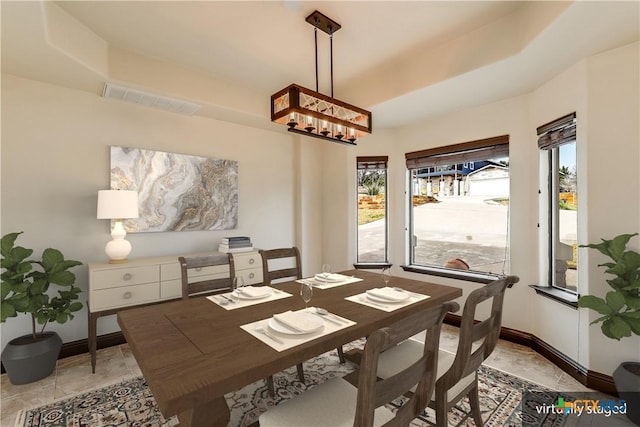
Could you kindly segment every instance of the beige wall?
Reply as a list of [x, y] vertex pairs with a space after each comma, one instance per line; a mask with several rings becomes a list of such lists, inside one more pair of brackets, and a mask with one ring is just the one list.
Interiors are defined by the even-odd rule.
[[[376, 132], [347, 152], [334, 151], [325, 158], [331, 165], [347, 164], [342, 171], [329, 167], [331, 176], [325, 174], [325, 179], [337, 188], [332, 197], [337, 204], [341, 198], [349, 203], [349, 215], [341, 223], [332, 222], [325, 232], [324, 245], [326, 258], [340, 263], [346, 251], [350, 264], [355, 262], [355, 157], [367, 155], [389, 155], [389, 250], [394, 274], [464, 288], [464, 297], [478, 286], [470, 283], [403, 272], [399, 266], [407, 262], [406, 171], [403, 153], [411, 151], [506, 134], [510, 135], [511, 196], [510, 215], [510, 246], [511, 272], [522, 280], [506, 294], [503, 322], [505, 326], [532, 333], [591, 370], [610, 374], [622, 360], [640, 360], [640, 338], [634, 337], [618, 342], [605, 339], [598, 328], [588, 326], [593, 317], [586, 309], [576, 310], [537, 295], [528, 285], [539, 283], [538, 252], [538, 178], [539, 172], [536, 127], [574, 111], [578, 118], [578, 171], [581, 182], [579, 202], [579, 239], [582, 244], [621, 233], [631, 233], [640, 230], [640, 191], [640, 174], [637, 166], [640, 148], [638, 98], [638, 43], [592, 57], [571, 67], [527, 95], [449, 114], [401, 129]], [[604, 259], [581, 249], [579, 273], [580, 293], [604, 293], [607, 287], [602, 269], [596, 266]], [[612, 183], [610, 171], [616, 171], [616, 180]], [[344, 229], [348, 230], [348, 244], [344, 242]], [[632, 243], [637, 250], [638, 238]]]
[[[465, 296], [478, 285], [458, 281], [405, 273], [398, 267], [407, 261], [405, 191], [407, 184], [404, 152], [505, 134], [510, 134], [511, 194], [511, 272], [520, 276], [522, 281], [506, 293], [504, 326], [531, 332], [589, 368], [609, 375], [621, 360], [640, 358], [640, 339], [636, 337], [618, 343], [603, 339], [597, 328], [587, 325], [592, 315], [585, 310], [574, 310], [535, 295], [528, 285], [538, 283], [538, 157], [535, 127], [570, 112], [577, 111], [579, 143], [578, 165], [581, 178], [579, 227], [581, 243], [640, 229], [640, 174], [637, 166], [640, 155], [638, 128], [638, 43], [592, 57], [573, 66], [529, 94], [435, 118], [401, 129], [377, 130], [353, 148], [304, 137], [292, 137], [284, 132], [270, 132], [199, 117], [185, 117], [101, 98], [96, 95], [6, 75], [2, 78], [1, 233], [19, 230], [27, 232], [18, 242], [39, 252], [47, 246], [59, 247], [68, 257], [86, 261], [107, 259], [102, 250], [109, 237], [108, 223], [95, 219], [96, 192], [109, 186], [109, 145], [119, 145], [238, 160], [240, 173], [239, 228], [229, 232], [142, 233], [130, 235], [135, 257], [181, 253], [216, 248], [220, 238], [228, 234], [249, 234], [258, 247], [302, 246], [304, 273], [316, 272], [322, 262], [330, 262], [335, 269], [349, 268], [355, 260], [356, 213], [355, 208], [355, 156], [389, 154], [389, 249], [394, 274], [463, 287]], [[597, 255], [581, 249], [579, 273], [580, 292], [605, 291], [604, 279]], [[66, 342], [87, 337], [85, 311], [72, 323], [54, 326]], [[2, 325], [2, 344], [28, 330], [28, 320], [25, 316]], [[113, 318], [101, 320], [99, 334], [118, 330]], [[78, 284], [86, 290], [86, 266], [78, 269]], [[616, 171], [617, 181], [611, 182], [611, 171]]]
[[[617, 234], [640, 232], [640, 169], [637, 162], [640, 151], [640, 77], [639, 43], [602, 53], [587, 60], [587, 134], [589, 139], [587, 144], [586, 163], [588, 178], [586, 191], [589, 217], [585, 228], [588, 242], [598, 243], [601, 238], [611, 238]], [[623, 360], [640, 361], [640, 337], [636, 336], [615, 343], [603, 336], [599, 327], [593, 326], [588, 329], [589, 343], [589, 366], [602, 372], [610, 372]], [[605, 280], [612, 277], [603, 273], [603, 268], [597, 265], [610, 260], [596, 251], [584, 249], [579, 255], [581, 260], [586, 260], [586, 292], [603, 296], [610, 289]], [[640, 251], [640, 237], [634, 237], [629, 246]], [[597, 318], [594, 313], [589, 312], [581, 326]]]
[[[265, 131], [199, 117], [189, 117], [102, 98], [96, 95], [3, 74], [2, 79], [2, 109], [1, 232], [25, 231], [17, 242], [40, 253], [47, 246], [58, 248], [69, 258], [84, 261], [105, 261], [104, 246], [110, 238], [108, 221], [96, 219], [97, 190], [109, 188], [109, 145], [118, 145], [239, 161], [239, 220], [237, 229], [224, 231], [145, 233], [130, 234], [128, 238], [133, 246], [132, 258], [185, 253], [216, 249], [221, 237], [228, 235], [250, 235], [256, 247], [292, 246], [295, 242], [297, 217], [295, 213], [297, 172], [293, 165], [297, 160], [294, 149], [299, 146], [288, 134]], [[52, 325], [49, 329], [58, 331], [65, 342], [87, 338], [86, 310], [82, 310], [73, 321], [64, 325]], [[28, 316], [21, 316], [2, 323], [2, 346], [9, 340], [30, 330]], [[113, 316], [99, 321], [99, 334], [119, 330]], [[76, 268], [77, 282], [83, 290], [87, 290], [87, 267]], [[313, 143], [305, 139], [301, 145]]]

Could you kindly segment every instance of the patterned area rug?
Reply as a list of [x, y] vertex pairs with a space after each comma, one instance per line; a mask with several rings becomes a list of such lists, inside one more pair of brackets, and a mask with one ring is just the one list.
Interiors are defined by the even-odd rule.
[[[166, 427], [179, 425], [176, 416], [166, 421], [160, 413], [150, 391], [142, 377], [137, 377], [126, 381], [22, 412], [18, 416], [15, 427], [127, 427], [131, 426]], [[302, 393], [308, 388], [334, 377], [353, 371], [354, 366], [348, 362], [343, 365], [339, 364], [335, 351], [317, 357], [304, 363], [306, 385], [299, 382], [295, 367], [274, 375], [277, 396], [273, 398], [269, 395], [265, 382], [259, 381], [225, 396], [231, 411], [230, 426], [247, 426], [257, 421], [260, 414], [280, 402]], [[523, 390], [545, 390], [541, 387], [497, 370], [482, 366], [480, 372], [480, 396], [483, 419], [486, 427], [499, 426], [562, 426], [565, 420], [562, 416], [547, 415], [523, 419], [521, 408]], [[466, 399], [448, 413], [449, 426], [474, 426], [473, 420], [464, 418], [469, 409]], [[429, 409], [413, 422], [412, 426], [428, 426], [435, 422], [434, 413]]]

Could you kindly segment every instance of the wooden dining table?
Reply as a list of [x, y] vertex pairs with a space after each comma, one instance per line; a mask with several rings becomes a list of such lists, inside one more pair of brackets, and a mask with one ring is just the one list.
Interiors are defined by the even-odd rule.
[[243, 325], [268, 318], [277, 313], [304, 308], [305, 304], [300, 297], [300, 284], [293, 281], [280, 283], [272, 286], [289, 293], [293, 296], [231, 310], [228, 310], [204, 297], [198, 297], [118, 312], [118, 322], [162, 413], [167, 418], [177, 414], [181, 426], [227, 426], [230, 414], [224, 395], [356, 339], [367, 336], [375, 330], [391, 324], [409, 314], [436, 306], [461, 296], [462, 289], [393, 276], [389, 285], [431, 297], [389, 312], [344, 299], [371, 289], [385, 286], [380, 274], [359, 270], [340, 272], [364, 280], [326, 289], [315, 289], [310, 305], [324, 308], [330, 312], [356, 322], [356, 324], [289, 349], [279, 352], [239, 327]]

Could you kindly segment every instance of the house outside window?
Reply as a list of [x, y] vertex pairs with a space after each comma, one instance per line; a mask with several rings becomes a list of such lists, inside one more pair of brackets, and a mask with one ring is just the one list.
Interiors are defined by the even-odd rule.
[[388, 156], [364, 156], [357, 158], [357, 211], [358, 215], [357, 236], [357, 264], [388, 264], [388, 255], [387, 184], [387, 168]]
[[409, 265], [406, 269], [431, 274], [472, 279], [473, 274], [485, 277], [509, 272], [508, 254], [509, 176], [509, 136], [497, 137], [408, 153], [405, 154], [409, 179], [409, 205], [410, 217], [409, 236], [410, 248]]
[[545, 215], [541, 221], [540, 227], [542, 235], [543, 263], [547, 264], [547, 286], [564, 290], [575, 294], [577, 290], [577, 247], [578, 197], [577, 189], [578, 177], [576, 162], [577, 149], [576, 136], [576, 115], [573, 113], [538, 128], [538, 145], [540, 150], [541, 168], [541, 204], [547, 207]]

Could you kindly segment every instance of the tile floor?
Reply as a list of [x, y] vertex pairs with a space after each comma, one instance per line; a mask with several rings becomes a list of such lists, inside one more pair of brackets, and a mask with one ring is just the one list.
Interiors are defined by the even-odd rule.
[[[96, 374], [91, 373], [90, 358], [88, 353], [59, 360], [55, 373], [38, 382], [24, 385], [12, 385], [5, 374], [1, 376], [1, 413], [0, 426], [5, 427], [13, 427], [19, 410], [38, 406], [93, 389], [116, 383], [128, 378], [142, 375], [133, 356], [126, 344], [97, 351]], [[589, 390], [541, 356], [527, 347], [503, 341], [500, 341], [496, 349], [485, 363], [494, 368], [559, 391], [589, 391]], [[607, 418], [604, 424], [602, 418], [568, 420], [567, 426], [599, 426], [604, 425], [613, 427], [634, 425], [625, 417]], [[457, 328], [445, 325], [441, 339], [441, 347], [455, 352], [457, 341]]]

